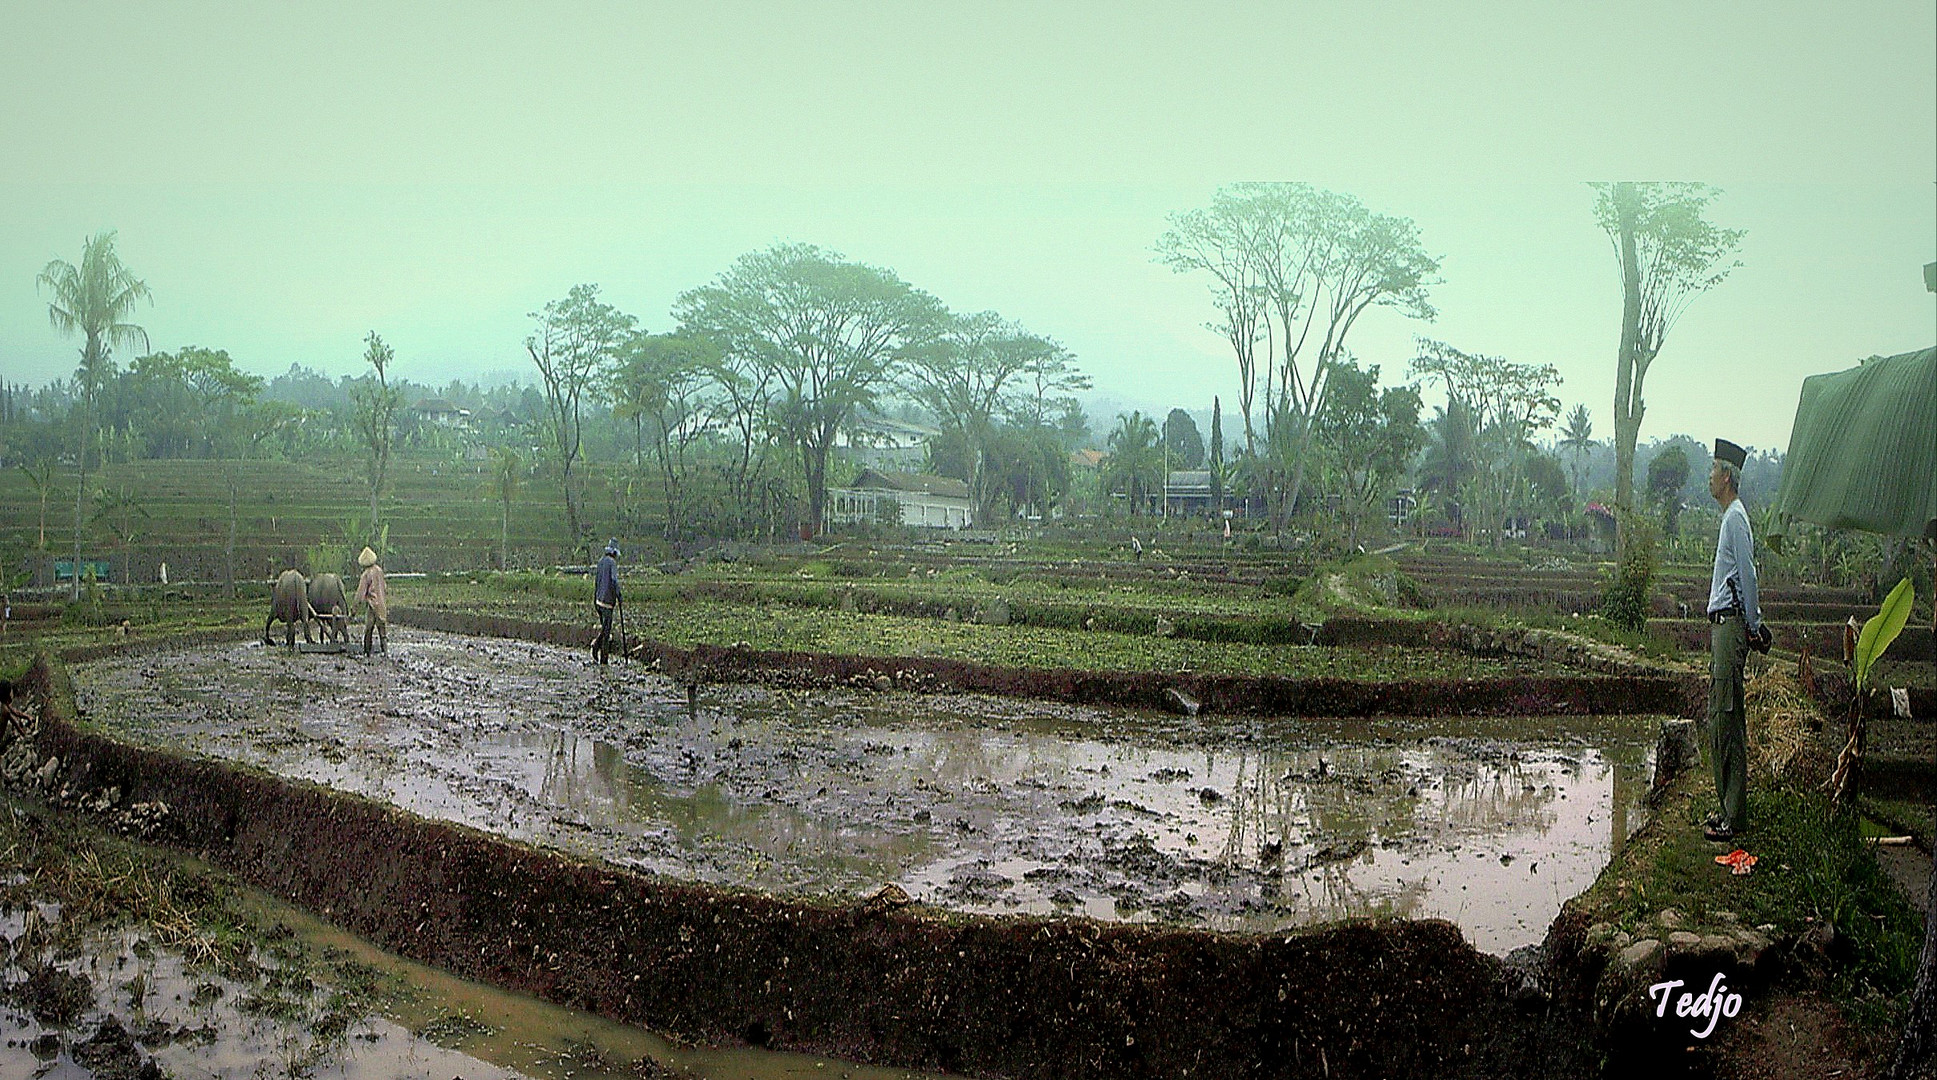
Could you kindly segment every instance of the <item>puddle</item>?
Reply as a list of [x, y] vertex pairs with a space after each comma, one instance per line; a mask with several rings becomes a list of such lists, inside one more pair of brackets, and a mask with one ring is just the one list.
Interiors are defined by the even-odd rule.
[[74, 671], [80, 705], [91, 718], [136, 739], [237, 760], [389, 801], [409, 810], [667, 875], [772, 891], [858, 895], [893, 881], [921, 901], [966, 911], [1082, 914], [1101, 919], [1170, 921], [1227, 930], [1268, 930], [1363, 914], [1448, 918], [1494, 954], [1538, 940], [1564, 900], [1586, 889], [1639, 821], [1656, 724], [1650, 718], [1604, 717], [1200, 720], [997, 698], [833, 691], [794, 694], [755, 687], [706, 687], [693, 711], [679, 687], [635, 665], [591, 666], [582, 653], [525, 643], [409, 631], [376, 661], [288, 654], [249, 644], [213, 646], [88, 664]]

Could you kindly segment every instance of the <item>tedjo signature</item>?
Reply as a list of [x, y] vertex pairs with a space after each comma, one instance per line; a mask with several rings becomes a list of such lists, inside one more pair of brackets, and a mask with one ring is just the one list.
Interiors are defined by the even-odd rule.
[[1707, 1019], [1707, 1026], [1698, 1030], [1691, 1027], [1690, 1034], [1698, 1038], [1706, 1038], [1712, 1033], [1720, 1019], [1738, 1015], [1742, 1006], [1742, 996], [1726, 988], [1723, 973], [1717, 972], [1707, 991], [1699, 995], [1684, 992], [1677, 997], [1674, 993], [1675, 988], [1683, 986], [1684, 980], [1674, 980], [1653, 984], [1649, 989], [1650, 998], [1659, 998], [1656, 1017], [1665, 1017], [1669, 1002], [1673, 997], [1676, 1016], [1684, 1018]]

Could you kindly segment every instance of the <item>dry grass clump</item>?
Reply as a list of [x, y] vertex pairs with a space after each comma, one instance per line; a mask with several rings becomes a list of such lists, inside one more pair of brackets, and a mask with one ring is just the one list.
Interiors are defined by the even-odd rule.
[[1823, 725], [1822, 713], [1790, 671], [1772, 664], [1749, 680], [1745, 687], [1745, 710], [1751, 769], [1774, 779], [1806, 777], [1827, 768], [1826, 754], [1817, 735]]

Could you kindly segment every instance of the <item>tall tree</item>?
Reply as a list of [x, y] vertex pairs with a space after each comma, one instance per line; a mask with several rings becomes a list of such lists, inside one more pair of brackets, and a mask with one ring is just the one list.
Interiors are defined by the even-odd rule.
[[1203, 464], [1205, 456], [1204, 442], [1193, 418], [1183, 408], [1173, 408], [1167, 415], [1163, 427], [1163, 439], [1169, 462], [1172, 468], [1197, 469]]
[[1229, 188], [1217, 191], [1210, 206], [1168, 216], [1171, 226], [1157, 241], [1158, 257], [1178, 273], [1200, 271], [1210, 274], [1213, 303], [1222, 318], [1205, 326], [1223, 335], [1232, 346], [1238, 368], [1239, 403], [1244, 427], [1244, 453], [1255, 453], [1254, 407], [1259, 379], [1257, 347], [1268, 329], [1261, 265], [1256, 253], [1260, 247], [1258, 232], [1270, 224], [1250, 201]]
[[1585, 404], [1578, 403], [1569, 414], [1557, 447], [1568, 451], [1573, 458], [1573, 472], [1574, 490], [1577, 496], [1582, 496], [1581, 466], [1586, 455], [1596, 443], [1592, 438], [1593, 426]]
[[1678, 535], [1678, 518], [1682, 506], [1680, 494], [1689, 476], [1691, 467], [1687, 454], [1680, 445], [1671, 445], [1657, 452], [1650, 461], [1647, 471], [1647, 491], [1660, 517], [1664, 536], [1672, 538]]
[[1383, 503], [1425, 441], [1425, 432], [1419, 421], [1421, 402], [1416, 386], [1379, 388], [1379, 368], [1376, 364], [1362, 370], [1349, 359], [1334, 368], [1330, 403], [1318, 419], [1315, 437], [1326, 458], [1345, 507], [1349, 531], [1348, 545], [1357, 545], [1366, 512]]
[[1223, 510], [1225, 469], [1224, 446], [1221, 417], [1221, 402], [1218, 396], [1214, 395], [1209, 458], [1213, 499], [1216, 509]]
[[196, 412], [195, 448], [216, 459], [227, 489], [229, 525], [225, 556], [225, 594], [232, 600], [235, 594], [234, 550], [238, 531], [241, 477], [232, 457], [245, 454], [260, 440], [245, 437], [256, 426], [238, 422], [238, 414], [252, 404], [265, 383], [261, 377], [237, 370], [226, 351], [187, 346], [172, 355], [164, 352], [141, 358], [138, 362], [151, 379], [178, 385]]
[[1047, 428], [1051, 418], [1046, 411], [1072, 385], [1088, 383], [1074, 368], [1068, 351], [1054, 341], [1031, 333], [991, 311], [969, 316], [949, 316], [935, 337], [909, 353], [906, 384], [916, 401], [938, 417], [944, 431], [960, 431], [966, 450], [966, 477], [981, 520], [990, 517], [998, 487], [1016, 491], [1016, 483], [999, 485], [989, 478], [998, 440], [1004, 443], [1002, 456], [1014, 476], [1014, 463], [1024, 459], [1012, 434], [998, 431], [1005, 418], [1026, 429]]
[[[1371, 211], [1351, 196], [1293, 183], [1241, 183], [1218, 190], [1210, 209], [1173, 217], [1173, 230], [1159, 241], [1159, 253], [1174, 269], [1212, 272], [1226, 321], [1218, 325], [1240, 350], [1241, 394], [1261, 367], [1264, 378], [1264, 474], [1283, 514], [1296, 503], [1305, 472], [1305, 459], [1332, 367], [1347, 355], [1347, 337], [1361, 315], [1374, 306], [1390, 307], [1410, 318], [1430, 320], [1436, 315], [1426, 293], [1437, 280], [1438, 260], [1425, 253], [1412, 220]], [[1247, 454], [1257, 454], [1246, 404]], [[1262, 358], [1254, 352], [1260, 339], [1266, 347]]]
[[127, 321], [139, 300], [151, 300], [148, 288], [121, 263], [115, 250], [116, 232], [107, 229], [84, 241], [82, 261], [78, 268], [58, 258], [50, 261], [38, 276], [37, 284], [53, 293], [48, 315], [54, 328], [65, 335], [80, 334], [84, 339], [74, 384], [80, 413], [77, 456], [78, 471], [74, 519], [72, 600], [79, 601], [80, 575], [88, 448], [93, 439], [93, 410], [99, 393], [112, 372], [111, 348], [118, 346], [148, 348], [148, 337], [141, 327]]
[[[1644, 389], [1647, 372], [1665, 343], [1667, 335], [1695, 297], [1719, 284], [1740, 262], [1733, 258], [1746, 231], [1718, 227], [1703, 218], [1709, 204], [1720, 195], [1719, 189], [1699, 183], [1618, 183], [1596, 183], [1595, 218], [1611, 240], [1621, 273], [1624, 303], [1617, 362], [1615, 403], [1616, 505], [1619, 511], [1633, 512], [1634, 455], [1639, 429], [1645, 413]], [[1621, 524], [1616, 545], [1624, 551], [1627, 541], [1626, 514], [1616, 513]]]
[[396, 438], [396, 414], [401, 406], [402, 390], [388, 382], [387, 369], [394, 360], [394, 350], [373, 330], [366, 335], [366, 351], [363, 358], [372, 370], [352, 387], [351, 395], [354, 406], [354, 426], [366, 455], [366, 477], [370, 495], [370, 530], [373, 535], [380, 535], [379, 500], [388, 482], [388, 470]]
[[1552, 391], [1562, 381], [1554, 366], [1515, 363], [1501, 357], [1467, 353], [1442, 342], [1419, 338], [1420, 355], [1412, 361], [1411, 374], [1441, 382], [1450, 401], [1457, 401], [1470, 410], [1480, 466], [1463, 494], [1469, 497], [1496, 541], [1501, 520], [1509, 510], [1525, 510], [1528, 483], [1527, 464], [1532, 454], [1531, 435], [1553, 425], [1561, 404]]
[[584, 540], [582, 501], [574, 468], [582, 453], [584, 400], [593, 380], [600, 377], [634, 329], [637, 320], [598, 299], [599, 287], [593, 283], [574, 286], [565, 298], [548, 302], [541, 311], [529, 313], [538, 326], [524, 343], [542, 379], [548, 421], [547, 436], [559, 460], [568, 527], [574, 544]]
[[636, 446], [642, 432], [649, 432], [666, 513], [666, 535], [671, 538], [682, 534], [686, 519], [684, 491], [693, 446], [717, 428], [726, 398], [713, 376], [719, 361], [718, 349], [708, 339], [675, 335], [636, 334], [623, 346], [613, 380], [617, 396], [616, 415], [634, 421]]
[[520, 484], [523, 464], [515, 450], [509, 447], [496, 448], [493, 464], [491, 480], [492, 494], [501, 505], [501, 537], [499, 567], [500, 571], [508, 570], [508, 525], [510, 508], [515, 498]]
[[768, 415], [778, 437], [798, 453], [807, 489], [807, 522], [815, 531], [821, 527], [827, 498], [827, 463], [834, 442], [860, 408], [870, 405], [912, 352], [932, 340], [944, 326], [946, 311], [934, 297], [905, 283], [890, 270], [847, 261], [842, 255], [807, 244], [784, 244], [743, 256], [711, 284], [681, 295], [674, 310], [683, 327], [716, 342], [730, 355], [753, 357], [772, 373], [776, 394]]

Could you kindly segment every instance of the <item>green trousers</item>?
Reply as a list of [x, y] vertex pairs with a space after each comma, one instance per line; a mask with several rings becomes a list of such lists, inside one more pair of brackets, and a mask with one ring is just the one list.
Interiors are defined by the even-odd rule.
[[1747, 826], [1746, 800], [1747, 766], [1744, 696], [1744, 669], [1748, 648], [1746, 624], [1740, 617], [1730, 617], [1714, 625], [1711, 632], [1711, 684], [1707, 716], [1711, 762], [1718, 799], [1720, 827], [1742, 832]]

